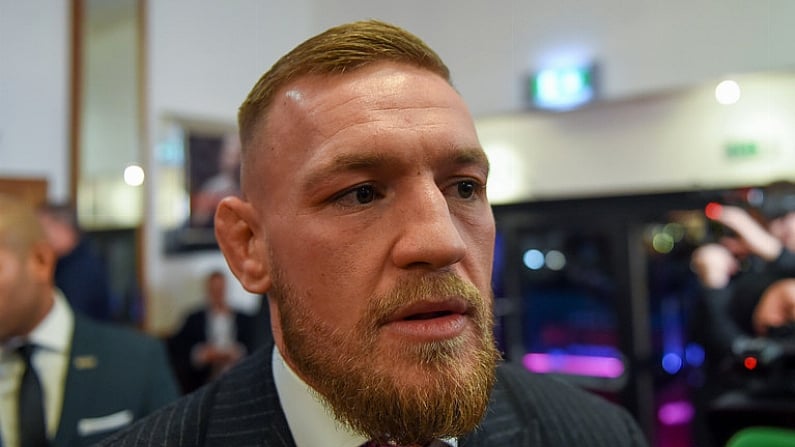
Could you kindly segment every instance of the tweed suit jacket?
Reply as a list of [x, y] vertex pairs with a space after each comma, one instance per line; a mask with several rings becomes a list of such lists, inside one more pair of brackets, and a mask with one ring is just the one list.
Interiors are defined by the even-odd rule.
[[[271, 369], [271, 348], [264, 348], [257, 351], [224, 376], [105, 440], [99, 446], [132, 447], [177, 446], [182, 447], [207, 446], [230, 447], [245, 446], [296, 447], [278, 398]], [[501, 365], [498, 369], [498, 381], [491, 395], [490, 406], [482, 423], [474, 432], [460, 440], [460, 447], [565, 447], [578, 446], [601, 447], [639, 447], [647, 445], [642, 433], [628, 413], [596, 396], [559, 381], [543, 376], [533, 375], [513, 365]]]
[[61, 416], [56, 435], [52, 442], [53, 447], [75, 447], [91, 445], [115, 431], [129, 425], [134, 421], [177, 399], [178, 391], [163, 345], [156, 340], [130, 330], [96, 322], [75, 312], [74, 317], [74, 329], [65, 384]]

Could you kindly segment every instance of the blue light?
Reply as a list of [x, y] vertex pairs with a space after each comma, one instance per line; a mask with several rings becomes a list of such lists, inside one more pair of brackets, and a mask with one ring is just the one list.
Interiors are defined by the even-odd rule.
[[534, 249], [530, 249], [525, 252], [523, 256], [523, 262], [525, 266], [529, 269], [534, 270], [538, 270], [543, 267], [545, 262], [545, 258], [543, 254], [540, 250]]
[[687, 363], [693, 366], [697, 367], [702, 365], [705, 359], [705, 355], [703, 347], [698, 344], [694, 343], [689, 343], [685, 348], [685, 359]]
[[671, 375], [675, 374], [680, 371], [683, 365], [682, 358], [678, 354], [672, 353], [668, 353], [663, 356], [662, 362], [662, 366], [665, 371]]

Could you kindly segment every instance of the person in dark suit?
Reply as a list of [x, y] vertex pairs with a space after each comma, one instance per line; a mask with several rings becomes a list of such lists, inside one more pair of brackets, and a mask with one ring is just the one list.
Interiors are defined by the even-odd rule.
[[191, 392], [230, 368], [253, 350], [255, 337], [253, 333], [254, 325], [249, 316], [230, 307], [226, 298], [226, 274], [218, 269], [209, 273], [205, 279], [206, 307], [189, 314], [182, 326], [168, 341], [169, 352], [184, 394]]
[[645, 446], [647, 441], [627, 411], [581, 389], [500, 361], [493, 334], [491, 274], [496, 226], [486, 194], [488, 162], [476, 134], [471, 114], [451, 84], [448, 68], [417, 36], [381, 21], [363, 21], [332, 28], [302, 43], [278, 61], [256, 84], [238, 113], [242, 146], [242, 197], [227, 197], [220, 202], [215, 217], [215, 235], [232, 272], [249, 292], [268, 295], [274, 348], [257, 351], [217, 380], [105, 441], [106, 446], [358, 446], [367, 445], [436, 446]]
[[53, 286], [54, 252], [48, 243], [32, 209], [17, 199], [0, 195], [0, 445], [8, 447], [48, 445], [53, 446], [87, 446], [179, 397], [163, 346], [160, 342], [131, 330], [97, 322], [72, 310], [63, 294]]

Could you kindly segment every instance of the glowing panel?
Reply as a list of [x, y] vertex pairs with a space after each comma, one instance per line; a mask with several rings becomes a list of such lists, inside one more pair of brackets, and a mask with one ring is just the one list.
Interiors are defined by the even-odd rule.
[[561, 110], [572, 109], [592, 101], [595, 97], [595, 90], [593, 70], [587, 67], [574, 67], [559, 69], [546, 69], [539, 72], [532, 78], [531, 89], [531, 97], [534, 105], [539, 108]]
[[624, 364], [620, 359], [612, 357], [574, 355], [559, 353], [552, 354], [544, 353], [528, 353], [523, 358], [523, 364], [528, 370], [539, 373], [558, 373], [592, 377], [615, 378], [621, 377], [624, 372]]

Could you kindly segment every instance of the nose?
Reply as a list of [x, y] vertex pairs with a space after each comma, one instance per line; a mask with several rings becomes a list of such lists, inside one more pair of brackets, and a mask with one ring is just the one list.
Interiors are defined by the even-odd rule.
[[435, 270], [441, 269], [460, 261], [466, 253], [466, 245], [457, 225], [457, 217], [450, 212], [447, 199], [434, 183], [404, 198], [401, 206], [395, 208], [397, 215], [395, 219], [398, 235], [394, 245], [392, 255], [393, 261], [399, 268], [423, 268]]

